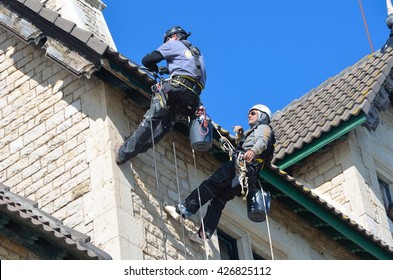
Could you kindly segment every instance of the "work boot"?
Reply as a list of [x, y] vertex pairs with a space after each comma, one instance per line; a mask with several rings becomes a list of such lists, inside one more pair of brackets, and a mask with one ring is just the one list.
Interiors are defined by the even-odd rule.
[[127, 161], [121, 161], [119, 158], [119, 153], [120, 147], [123, 145], [121, 144], [123, 143], [119, 142], [115, 144], [114, 153], [115, 151], [115, 161], [117, 165], [120, 165], [125, 163]]
[[[205, 245], [205, 240], [199, 235], [202, 235], [202, 232], [200, 231], [196, 232], [198, 233], [193, 233], [189, 232], [188, 235], [188, 236], [190, 240], [203, 246]], [[210, 239], [206, 237], [206, 238], [207, 243]]]
[[171, 217], [175, 220], [178, 221], [180, 221], [181, 215], [179, 210], [177, 206], [165, 205], [164, 207], [164, 211]]

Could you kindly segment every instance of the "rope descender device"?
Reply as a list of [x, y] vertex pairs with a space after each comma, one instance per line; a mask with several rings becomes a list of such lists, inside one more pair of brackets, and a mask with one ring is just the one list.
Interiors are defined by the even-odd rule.
[[240, 152], [236, 158], [236, 168], [237, 178], [241, 187], [241, 195], [244, 200], [248, 193], [248, 186], [247, 167], [246, 162], [244, 158], [244, 153]]

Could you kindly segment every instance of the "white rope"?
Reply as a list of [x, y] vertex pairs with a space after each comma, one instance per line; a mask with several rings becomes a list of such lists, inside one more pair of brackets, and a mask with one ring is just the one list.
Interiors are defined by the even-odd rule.
[[[209, 255], [207, 243], [205, 230], [202, 211], [202, 206], [199, 188], [199, 185], [197, 188], [199, 207], [199, 213], [201, 224], [202, 231], [204, 243], [206, 260], [208, 260], [208, 255]], [[194, 164], [195, 180], [197, 180], [198, 179], [196, 159], [195, 152], [195, 151], [192, 147], [193, 160]], [[190, 117], [188, 117], [189, 125], [190, 123]]]
[[[156, 159], [156, 153], [155, 146], [154, 135], [152, 119], [151, 117], [150, 119], [151, 135], [152, 139], [153, 157], [154, 161], [155, 175], [156, 181], [157, 195], [160, 207], [160, 214], [162, 222], [161, 230], [162, 230], [164, 241], [164, 251], [165, 259], [167, 259], [166, 240], [166, 235], [164, 229], [165, 223], [163, 217], [163, 208], [162, 204], [160, 186], [159, 188], [158, 173]], [[153, 102], [153, 98], [151, 99], [152, 101], [150, 102]]]
[[231, 160], [232, 158], [232, 156], [235, 150], [235, 149], [231, 142], [225, 137], [221, 134], [218, 127], [214, 124], [213, 124], [216, 130], [220, 137], [220, 138], [225, 142], [221, 144], [224, 150], [226, 150], [229, 154]]
[[[238, 174], [239, 178], [239, 180], [242, 190], [242, 195], [245, 199], [247, 195], [249, 190], [248, 187], [248, 179], [246, 175], [247, 171], [246, 164], [245, 160], [241, 163], [240, 154], [236, 160], [236, 170]], [[235, 151], [234, 147], [229, 140], [225, 137], [223, 137], [218, 128], [218, 127], [215, 126], [216, 130], [221, 138], [224, 142], [221, 146], [229, 153], [230, 159], [231, 159]], [[269, 219], [266, 211], [266, 221], [269, 240], [270, 248], [272, 259], [273, 261], [274, 259], [274, 255], [271, 236], [269, 223]], [[261, 187], [263, 202], [265, 206], [265, 211], [266, 209], [266, 203], [264, 195], [264, 192], [261, 184], [258, 179], [259, 186]], [[246, 188], [246, 192], [244, 191]]]
[[239, 153], [236, 159], [236, 176], [238, 177], [241, 188], [241, 195], [244, 200], [245, 200], [247, 195], [249, 191], [248, 184], [247, 170], [247, 166], [246, 162], [244, 158], [244, 154], [243, 153]]
[[[236, 161], [236, 176], [238, 177], [241, 188], [241, 193], [243, 200], [244, 198], [245, 200], [249, 190], [248, 187], [247, 167], [246, 162], [243, 156], [245, 154], [241, 153], [240, 152], [237, 156]], [[221, 144], [224, 150], [228, 152], [231, 161], [236, 150], [230, 141], [220, 133], [219, 129], [215, 126], [217, 132], [224, 143]]]
[[[172, 137], [172, 142], [174, 157], [175, 170], [176, 176], [176, 180], [178, 195], [178, 202], [180, 205], [181, 201], [181, 197], [179, 180], [178, 171], [177, 158], [176, 151], [176, 147], [174, 139], [173, 127], [173, 125], [171, 129]], [[183, 219], [183, 218], [182, 214], [180, 220], [182, 227], [182, 237], [184, 244], [184, 258], [187, 259], [187, 253], [186, 240], [184, 227], [185, 227]]]
[[265, 199], [264, 192], [262, 185], [259, 180], [257, 180], [260, 187], [262, 193], [263, 203], [265, 207], [266, 221], [267, 228], [269, 241], [271, 254], [272, 258], [273, 261], [274, 259], [274, 255], [272, 243], [271, 235], [270, 231], [269, 220], [266, 207], [267, 207]]

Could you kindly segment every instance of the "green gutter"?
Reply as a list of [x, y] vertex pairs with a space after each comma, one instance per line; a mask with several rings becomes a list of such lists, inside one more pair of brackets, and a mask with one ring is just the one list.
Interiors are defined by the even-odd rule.
[[303, 147], [292, 154], [284, 157], [283, 159], [276, 162], [275, 164], [282, 170], [284, 170], [300, 161], [311, 154], [319, 150], [328, 144], [346, 134], [356, 127], [362, 124], [366, 121], [366, 115], [362, 112], [357, 115], [358, 116], [353, 116], [347, 121], [338, 126], [333, 128], [328, 132], [324, 134], [320, 138], [316, 139], [309, 143], [303, 146]]
[[332, 213], [322, 205], [317, 202], [316, 200], [312, 199], [299, 188], [294, 186], [271, 169], [265, 168], [260, 172], [260, 176], [269, 183], [279, 190], [304, 207], [316, 216], [328, 224], [338, 232], [369, 253], [379, 259], [393, 260], [393, 254], [391, 254], [379, 246], [367, 237], [365, 236], [353, 227], [349, 225]]

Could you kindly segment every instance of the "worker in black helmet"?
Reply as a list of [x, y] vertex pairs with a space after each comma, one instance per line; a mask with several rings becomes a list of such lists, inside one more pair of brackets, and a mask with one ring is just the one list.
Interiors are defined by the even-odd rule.
[[[206, 73], [204, 60], [201, 52], [186, 39], [192, 34], [187, 32], [179, 26], [175, 26], [165, 32], [163, 43], [159, 48], [146, 55], [142, 60], [142, 64], [152, 72], [158, 72], [162, 74], [169, 74], [170, 78], [165, 80], [162, 85], [161, 90], [162, 94], [156, 93], [153, 97], [150, 108], [145, 114], [142, 122], [134, 133], [122, 144], [117, 144], [115, 148], [117, 164], [122, 164], [133, 158], [139, 153], [145, 152], [152, 147], [151, 124], [153, 127], [154, 143], [156, 143], [166, 135], [172, 127], [175, 120], [179, 117], [193, 116], [200, 105], [200, 95], [205, 86], [206, 78]], [[167, 66], [158, 66], [157, 64], [166, 59]]]

